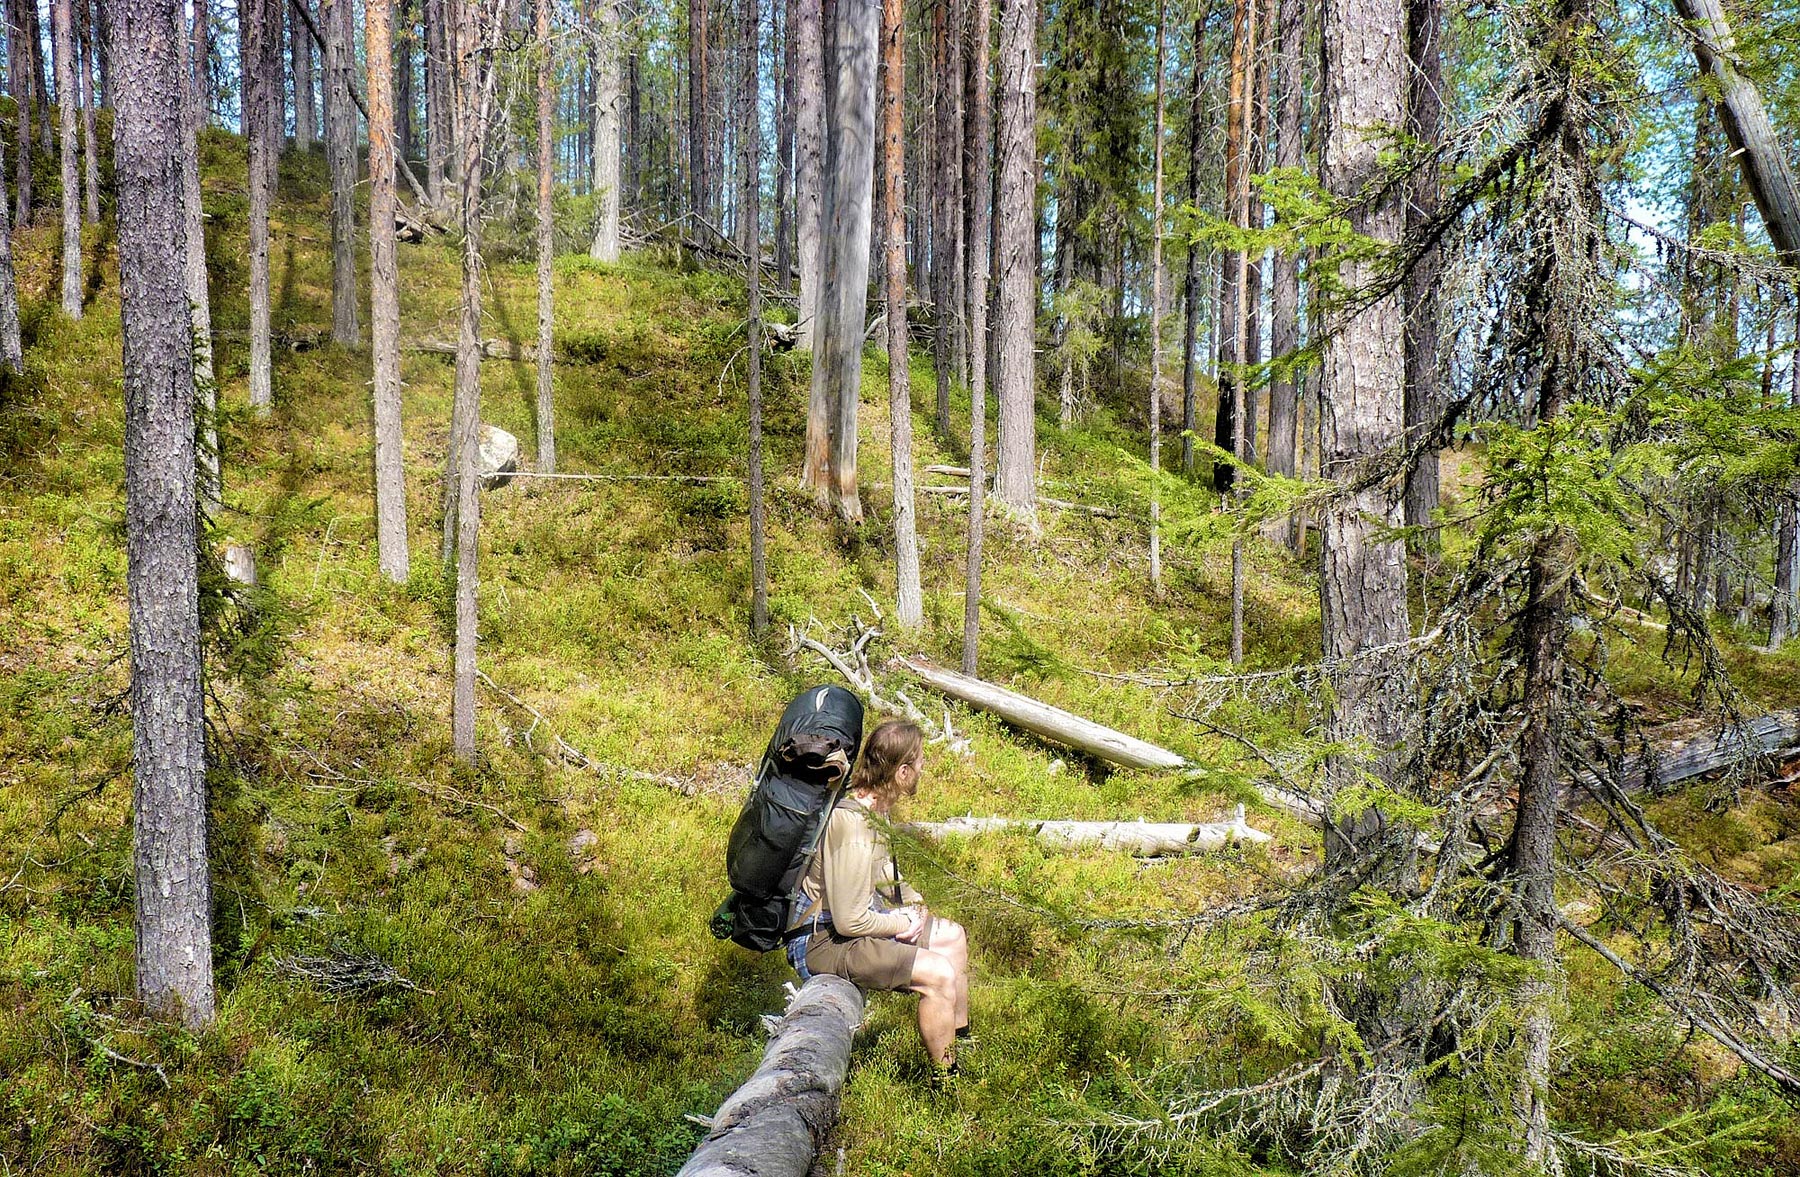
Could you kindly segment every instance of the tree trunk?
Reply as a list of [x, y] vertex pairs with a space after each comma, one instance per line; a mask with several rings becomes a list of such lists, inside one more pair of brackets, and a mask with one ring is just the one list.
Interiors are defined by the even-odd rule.
[[125, 409], [126, 528], [134, 763], [135, 955], [138, 993], [148, 1010], [198, 1029], [213, 1017], [205, 746], [198, 607], [193, 378], [184, 271], [186, 232], [183, 215], [184, 89], [176, 39], [187, 33], [178, 0], [108, 0], [115, 69], [115, 136]]
[[[1181, 467], [1184, 475], [1191, 478], [1195, 468], [1194, 434], [1197, 418], [1197, 377], [1195, 352], [1202, 298], [1200, 249], [1190, 236], [1186, 249], [1182, 367], [1182, 412]], [[1200, 14], [1194, 19], [1192, 39], [1192, 62], [1187, 148], [1187, 198], [1190, 205], [1199, 208], [1203, 147], [1201, 128], [1204, 110], [1205, 14]]]
[[365, 42], [367, 61], [370, 197], [371, 313], [375, 447], [374, 471], [378, 561], [381, 572], [394, 584], [406, 583], [410, 568], [404, 472], [399, 349], [399, 311], [396, 237], [391, 230], [397, 211], [394, 121], [392, 109], [392, 0], [366, 0]]
[[[1439, 503], [1439, 455], [1435, 442], [1422, 445], [1425, 432], [1435, 430], [1441, 401], [1439, 390], [1439, 289], [1443, 268], [1439, 250], [1434, 246], [1416, 260], [1406, 282], [1405, 357], [1405, 421], [1410, 446], [1422, 446], [1408, 469], [1404, 497], [1404, 519], [1407, 527], [1427, 527]], [[1436, 155], [1442, 133], [1442, 0], [1408, 0], [1408, 133], [1428, 156], [1408, 180], [1407, 226], [1409, 236], [1418, 235], [1437, 213], [1441, 193]], [[1425, 531], [1418, 546], [1424, 551], [1437, 551], [1436, 532]]]
[[[217, 428], [217, 392], [210, 321], [210, 299], [198, 154], [198, 138], [206, 118], [200, 89], [191, 85], [183, 86], [183, 189], [185, 253], [184, 275], [191, 320], [192, 365], [200, 420], [199, 453], [199, 495], [208, 512], [216, 512], [222, 501], [221, 459]], [[178, 58], [185, 78], [191, 76], [188, 62], [190, 39], [183, 34]]]
[[994, 491], [996, 497], [1016, 519], [1036, 530], [1035, 445], [1035, 325], [1037, 301], [1035, 224], [1036, 154], [1036, 0], [1001, 0], [999, 54], [1000, 81], [998, 234], [999, 299], [995, 345], [998, 355], [999, 420]]
[[[794, 23], [789, 31], [796, 44], [795, 165], [796, 245], [799, 274], [798, 324], [800, 349], [813, 351], [819, 304], [824, 135], [824, 68], [821, 0], [795, 0]], [[823, 487], [825, 478], [826, 410], [816, 397], [809, 406], [804, 479], [808, 486]]]
[[[553, 273], [554, 237], [553, 196], [553, 45], [551, 39], [551, 0], [536, 0], [535, 27], [537, 46], [537, 139], [538, 159], [536, 223], [537, 271], [537, 465], [539, 473], [554, 474], [556, 461], [552, 352], [554, 325]], [[601, 159], [609, 153], [596, 150], [596, 188], [601, 197], [602, 209], [591, 255], [609, 261], [617, 260], [617, 147], [615, 138], [610, 155], [613, 173], [606, 188], [601, 188]], [[601, 28], [596, 33], [602, 60], [614, 53], [608, 26], [614, 0], [600, 0]], [[607, 237], [607, 203], [611, 204], [610, 256], [602, 257], [603, 238]], [[616, 137], [616, 82], [610, 104], [604, 99], [596, 103], [596, 111], [609, 104]], [[596, 142], [604, 143], [607, 135], [596, 126]], [[607, 116], [596, 115], [596, 122]]]
[[617, 0], [598, 0], [595, 12], [595, 76], [593, 182], [599, 210], [590, 255], [597, 260], [609, 263], [618, 261], [620, 256], [620, 218], [621, 214], [619, 76], [620, 37]]
[[941, 439], [950, 439], [950, 389], [954, 364], [952, 319], [956, 312], [952, 274], [955, 249], [951, 227], [955, 205], [951, 193], [951, 170], [960, 165], [960, 153], [956, 151], [956, 110], [951, 95], [960, 88], [951, 64], [950, 0], [939, 0], [933, 6], [933, 76], [931, 90], [934, 150], [929, 185], [932, 214], [932, 296], [934, 311], [933, 362], [936, 398], [935, 427]]
[[784, 10], [781, 79], [777, 120], [776, 167], [776, 208], [775, 281], [782, 290], [792, 287], [792, 255], [793, 215], [790, 205], [790, 196], [794, 191], [794, 164], [797, 46], [794, 34], [796, 0], [783, 0]]
[[[294, 149], [303, 155], [311, 151], [315, 122], [311, 32], [302, 19], [292, 22], [290, 42], [290, 68], [294, 98]], [[308, 0], [289, 0], [296, 7]]]
[[885, 293], [888, 340], [889, 397], [897, 574], [897, 621], [902, 630], [917, 630], [923, 623], [918, 544], [913, 487], [912, 421], [905, 293], [906, 285], [903, 115], [905, 72], [903, 0], [883, 0], [883, 107], [885, 254]]
[[688, 154], [690, 189], [690, 211], [704, 220], [710, 216], [711, 162], [708, 156], [707, 112], [710, 82], [708, 52], [709, 21], [708, 0], [688, 0]]
[[[193, 0], [192, 65], [192, 85], [198, 99], [202, 129], [210, 123], [214, 89], [211, 81], [212, 49], [210, 6], [209, 0]], [[107, 105], [106, 98], [110, 63], [105, 49], [107, 39], [104, 31], [100, 38], [102, 49], [103, 106]], [[104, 13], [105, 0], [95, 0], [97, 13]]]
[[61, 306], [64, 314], [75, 321], [82, 317], [83, 305], [81, 219], [77, 119], [72, 0], [53, 0], [53, 41], [59, 117], [62, 229], [62, 281]]
[[451, 0], [423, 0], [426, 54], [427, 190], [427, 200], [436, 210], [444, 207], [444, 184], [448, 157], [456, 149], [451, 141], [453, 97], [449, 64], [450, 33], [446, 25], [446, 7]]
[[[1329, 738], [1367, 743], [1371, 758], [1362, 763], [1343, 753], [1327, 762], [1330, 795], [1363, 779], [1366, 772], [1389, 784], [1398, 778], [1394, 752], [1405, 727], [1407, 705], [1401, 682], [1369, 652], [1410, 638], [1404, 547], [1382, 533], [1402, 522], [1398, 492], [1381, 484], [1350, 492], [1323, 508], [1324, 553], [1321, 600], [1324, 655], [1337, 671]], [[1363, 186], [1380, 172], [1381, 129], [1404, 125], [1406, 0], [1330, 0], [1324, 11], [1325, 81], [1322, 112], [1330, 131], [1324, 148], [1323, 181], [1334, 198], [1351, 203], [1350, 227], [1388, 246], [1400, 241], [1405, 212], [1397, 192], [1367, 192]], [[1330, 309], [1323, 334], [1324, 475], [1348, 488], [1366, 461], [1397, 443], [1403, 432], [1403, 309], [1397, 292], [1363, 300], [1352, 310]], [[1372, 258], [1340, 262], [1339, 279], [1350, 296], [1380, 279]], [[1327, 852], [1355, 852], [1358, 830], [1339, 831], [1347, 847], [1327, 837]]]
[[[749, 422], [749, 466], [751, 597], [751, 633], [761, 639], [768, 627], [768, 589], [762, 422], [762, 288], [760, 240], [754, 233], [747, 251], [748, 305], [746, 378]], [[740, 210], [752, 226], [760, 226], [761, 122], [753, 116], [746, 120], [740, 148], [742, 152]], [[746, 48], [742, 85], [748, 110], [756, 112], [760, 99], [758, 64], [760, 36], [756, 3], [743, 5], [741, 33]]]
[[1272, 836], [1248, 825], [1240, 804], [1233, 820], [1207, 823], [1120, 821], [1021, 820], [1002, 818], [962, 817], [934, 823], [904, 823], [902, 832], [938, 840], [942, 838], [1018, 830], [1027, 834], [1041, 845], [1052, 850], [1096, 850], [1127, 853], [1141, 857], [1163, 857], [1218, 851], [1243, 844], [1265, 844], [1273, 841]]
[[969, 209], [967, 290], [969, 308], [971, 421], [970, 436], [970, 506], [961, 669], [966, 676], [977, 675], [983, 541], [986, 509], [986, 402], [989, 348], [988, 315], [992, 262], [990, 251], [993, 183], [989, 43], [992, 20], [991, 0], [970, 0], [971, 20], [968, 32], [968, 127], [966, 135], [965, 194]]
[[1160, 519], [1162, 360], [1161, 348], [1164, 292], [1163, 213], [1165, 114], [1164, 97], [1166, 0], [1159, 0], [1157, 8], [1154, 95], [1153, 196], [1151, 208], [1152, 270], [1149, 402], [1147, 407], [1149, 460], [1151, 471], [1149, 569], [1151, 593], [1159, 599], [1163, 596]]
[[267, 5], [280, 0], [239, 0], [240, 58], [245, 64], [243, 96], [249, 178], [250, 343], [248, 396], [251, 407], [260, 414], [266, 414], [272, 406], [272, 372], [270, 326], [270, 260], [269, 215], [273, 166], [268, 139], [259, 130], [266, 122], [265, 110], [271, 96], [267, 69]]
[[1720, 0], [1675, 0], [1675, 7], [1691, 28], [1697, 60], [1718, 84], [1720, 113], [1745, 181], [1762, 216], [1772, 243], [1790, 264], [1800, 265], [1800, 190], [1755, 83], [1737, 71], [1735, 39]]
[[[12, 248], [12, 232], [4, 193], [0, 193], [0, 362], [11, 372], [16, 374], [22, 371], [22, 353], [20, 319], [15, 271]], [[4, 173], [4, 150], [0, 148], [0, 178]]]
[[[100, 218], [98, 163], [99, 150], [96, 135], [94, 71], [94, 44], [97, 34], [94, 24], [94, 15], [87, 0], [77, 0], [79, 20], [79, 44], [77, 56], [77, 92], [80, 102], [83, 127], [83, 182], [85, 200], [84, 215], [88, 223], [98, 223]], [[186, 37], [184, 28], [182, 60], [186, 61]]]
[[392, 38], [396, 62], [394, 72], [395, 83], [394, 126], [396, 154], [399, 159], [411, 159], [416, 152], [414, 112], [415, 108], [415, 89], [413, 55], [416, 21], [414, 0], [400, 0], [397, 10], [397, 24]]
[[27, 48], [34, 103], [43, 116], [38, 120], [39, 150], [48, 155], [54, 147], [51, 123], [51, 104], [49, 86], [49, 65], [45, 62], [42, 48], [44, 40], [41, 24], [41, 14], [38, 0], [26, 0]]
[[483, 152], [494, 95], [496, 43], [506, 9], [506, 0], [462, 0], [455, 33], [460, 163], [460, 227], [463, 233], [461, 302], [450, 457], [456, 468], [455, 550], [456, 570], [452, 752], [467, 765], [475, 762], [475, 698], [479, 513], [477, 454], [480, 415], [482, 262], [481, 246]]
[[[839, 515], [848, 523], [861, 522], [862, 512], [856, 479], [857, 420], [870, 257], [877, 59], [881, 8], [878, 0], [838, 0], [834, 32], [834, 97], [827, 110], [827, 154], [823, 190], [822, 280], [820, 288], [819, 329], [815, 337], [812, 401], [829, 406], [829, 451], [826, 490]], [[809, 467], [813, 442], [812, 425], [809, 420]]]
[[[1304, 92], [1303, 72], [1304, 10], [1300, 0], [1279, 0], [1277, 37], [1280, 83], [1277, 101], [1276, 164], [1279, 169], [1300, 169], [1305, 165], [1301, 135]], [[1271, 360], [1290, 363], [1299, 346], [1298, 256], [1292, 250], [1281, 250], [1275, 257], [1271, 296]], [[1270, 473], [1291, 477], [1296, 474], [1297, 378], [1292, 367], [1277, 373], [1271, 383], [1267, 463]], [[1292, 517], [1288, 529], [1290, 547], [1295, 540]]]
[[[1242, 375], [1240, 348], [1242, 336], [1240, 285], [1246, 267], [1241, 251], [1223, 250], [1220, 256], [1220, 289], [1218, 327], [1216, 331], [1218, 386], [1214, 442], [1216, 447], [1237, 455]], [[1251, 0], [1235, 0], [1227, 104], [1227, 126], [1224, 157], [1224, 192], [1232, 224], [1240, 224], [1239, 215], [1246, 175], [1249, 104], [1250, 40], [1254, 23], [1251, 13]], [[1214, 461], [1213, 488], [1222, 495], [1236, 485], [1235, 468], [1230, 462]], [[1241, 578], [1234, 573], [1233, 585]]]
[[[1800, 625], [1800, 482], [1790, 483], [1778, 507], [1775, 552], [1775, 573], [1771, 607], [1771, 647], [1778, 647], [1795, 635]], [[1789, 408], [1800, 409], [1800, 350], [1790, 354], [1789, 367], [1790, 385]], [[1796, 347], [1800, 348], [1800, 292], [1796, 292], [1794, 328]]]
[[352, 72], [355, 63], [353, 24], [354, 0], [323, 0], [322, 13], [326, 43], [326, 134], [331, 193], [331, 214], [333, 343], [352, 348], [360, 345], [355, 232], [354, 191], [356, 176], [356, 113], [352, 104]]
[[8, 91], [14, 99], [17, 115], [15, 188], [16, 192], [16, 222], [21, 227], [29, 225], [33, 214], [31, 150], [33, 141], [31, 108], [29, 26], [24, 9], [29, 0], [12, 0], [9, 6], [8, 51]]

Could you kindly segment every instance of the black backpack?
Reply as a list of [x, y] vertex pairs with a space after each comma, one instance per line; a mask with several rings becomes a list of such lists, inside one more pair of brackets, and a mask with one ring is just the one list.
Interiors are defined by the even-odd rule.
[[727, 871], [732, 893], [713, 915], [709, 925], [714, 936], [760, 953], [780, 946], [790, 918], [793, 895], [822, 835], [825, 819], [846, 785], [861, 742], [864, 712], [860, 699], [846, 687], [826, 686], [810, 688], [787, 705], [761, 761], [753, 790], [731, 832], [727, 850]]

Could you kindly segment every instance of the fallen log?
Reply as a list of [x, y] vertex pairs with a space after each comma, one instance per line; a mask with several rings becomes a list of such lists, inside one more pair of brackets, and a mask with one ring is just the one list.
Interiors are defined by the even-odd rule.
[[[481, 351], [484, 358], [495, 359], [523, 360], [527, 354], [526, 345], [516, 341], [494, 338], [481, 340]], [[459, 349], [456, 342], [429, 338], [402, 344], [401, 351], [435, 354], [454, 357]]]
[[1272, 836], [1246, 824], [1243, 806], [1238, 806], [1231, 821], [1207, 823], [1167, 823], [1112, 821], [1021, 820], [997, 817], [962, 817], [940, 822], [906, 823], [901, 830], [934, 839], [1021, 829], [1040, 843], [1054, 849], [1094, 849], [1125, 852], [1141, 857], [1161, 857], [1215, 851], [1243, 843], [1262, 844], [1273, 840]]
[[1649, 757], [1637, 756], [1626, 759], [1621, 767], [1620, 785], [1626, 792], [1659, 791], [1719, 771], [1748, 756], [1767, 755], [1779, 756], [1800, 749], [1800, 709], [1773, 713], [1746, 722], [1742, 729], [1730, 728], [1723, 733], [1681, 738], [1666, 736], [1655, 740], [1655, 749]]
[[832, 975], [813, 976], [796, 994], [772, 1034], [760, 1065], [748, 1080], [727, 1098], [711, 1121], [709, 1133], [679, 1171], [678, 1177], [805, 1177], [811, 1171], [819, 1145], [836, 1119], [839, 1093], [847, 1073], [851, 1040], [863, 1014], [863, 995], [852, 983]]

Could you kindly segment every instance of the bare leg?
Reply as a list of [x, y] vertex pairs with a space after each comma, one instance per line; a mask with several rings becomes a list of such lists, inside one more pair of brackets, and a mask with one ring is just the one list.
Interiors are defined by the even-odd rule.
[[918, 1019], [922, 1040], [934, 1064], [947, 1068], [954, 1063], [954, 1034], [956, 1027], [956, 973], [949, 959], [933, 950], [921, 950], [915, 959], [910, 989], [920, 995]]
[[957, 923], [940, 918], [934, 918], [931, 940], [931, 951], [943, 956], [949, 961], [955, 973], [955, 1028], [960, 1029], [969, 1024], [969, 991], [968, 948], [965, 930]]

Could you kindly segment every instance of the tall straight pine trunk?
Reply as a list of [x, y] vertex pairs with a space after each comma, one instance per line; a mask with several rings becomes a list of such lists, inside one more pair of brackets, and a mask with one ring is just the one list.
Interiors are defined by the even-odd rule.
[[269, 208], [274, 169], [270, 144], [263, 130], [267, 120], [265, 111], [272, 99], [268, 57], [268, 6], [281, 0], [239, 0], [240, 56], [246, 71], [243, 83], [249, 190], [249, 246], [250, 292], [249, 401], [254, 411], [265, 414], [272, 406], [272, 364], [270, 330], [270, 271]]
[[989, 253], [992, 224], [991, 190], [993, 186], [989, 36], [992, 23], [991, 0], [970, 0], [967, 62], [969, 71], [964, 189], [968, 206], [968, 290], [970, 355], [970, 505], [961, 666], [964, 673], [973, 676], [978, 673], [978, 646], [986, 501], [986, 398], [990, 349], [988, 319], [992, 261]]
[[1161, 341], [1165, 279], [1163, 241], [1164, 149], [1165, 127], [1164, 97], [1166, 0], [1159, 0], [1155, 28], [1154, 133], [1153, 156], [1152, 241], [1151, 338], [1150, 342], [1151, 374], [1147, 409], [1149, 458], [1152, 475], [1149, 563], [1151, 592], [1159, 599], [1163, 593], [1161, 554], [1160, 494], [1158, 484], [1162, 468], [1161, 454], [1162, 362]]
[[595, 47], [595, 89], [593, 133], [593, 184], [599, 208], [590, 254], [597, 260], [610, 263], [619, 260], [621, 205], [620, 85], [619, 78], [620, 40], [618, 0], [598, 0], [593, 9]]
[[187, 33], [179, 0], [108, 0], [115, 83], [114, 155], [118, 187], [118, 245], [121, 285], [128, 616], [134, 757], [133, 834], [136, 975], [138, 992], [148, 1011], [198, 1029], [214, 1016], [203, 703], [199, 630], [194, 390], [183, 259], [186, 251], [182, 177], [186, 102], [177, 41]]
[[[824, 135], [822, 0], [794, 0], [794, 21], [789, 32], [795, 43], [796, 70], [794, 123], [796, 252], [798, 269], [798, 345], [804, 350], [813, 350], [819, 302]], [[809, 405], [806, 451], [805, 480], [808, 485], [822, 486], [825, 477], [824, 441], [827, 429], [823, 406], [816, 401]]]
[[923, 622], [912, 456], [912, 419], [905, 294], [906, 284], [903, 115], [905, 72], [903, 0], [882, 0], [883, 113], [885, 296], [887, 318], [891, 454], [892, 458], [897, 579], [897, 621], [902, 630], [917, 630]]
[[[198, 155], [198, 137], [206, 118], [199, 88], [189, 85], [183, 88], [183, 123], [184, 151], [183, 166], [185, 257], [184, 273], [192, 328], [193, 368], [201, 427], [199, 436], [200, 498], [209, 512], [217, 510], [222, 501], [222, 463], [217, 430], [217, 392], [210, 322], [210, 298]], [[185, 79], [188, 71], [191, 38], [181, 37], [180, 62]]]
[[378, 563], [382, 574], [395, 584], [406, 583], [410, 567], [404, 473], [400, 375], [397, 246], [392, 227], [397, 213], [395, 126], [393, 116], [392, 17], [394, 0], [367, 0], [365, 10], [369, 143], [368, 160], [370, 180], [371, 334], [373, 363], [374, 483]]
[[[1278, 82], [1276, 102], [1276, 168], [1296, 171], [1305, 165], [1302, 142], [1304, 9], [1301, 0], [1278, 0], [1276, 47]], [[1267, 465], [1271, 473], [1292, 477], [1296, 472], [1299, 377], [1291, 366], [1278, 371], [1271, 383]], [[1285, 249], [1275, 256], [1271, 289], [1271, 361], [1290, 363], [1300, 343], [1298, 255]], [[1295, 542], [1292, 518], [1288, 526], [1289, 543]]]
[[1036, 37], [1038, 20], [1036, 0], [1001, 0], [999, 50], [999, 186], [997, 234], [999, 297], [995, 341], [998, 363], [999, 421], [994, 492], [997, 499], [1017, 519], [1034, 530], [1037, 524], [1035, 470], [1035, 326], [1037, 306], [1036, 259]]
[[332, 339], [337, 345], [354, 348], [360, 344], [355, 236], [354, 190], [356, 175], [356, 113], [351, 98], [354, 63], [353, 0], [325, 0], [322, 12], [326, 47], [326, 144], [331, 193], [332, 305], [333, 318]]
[[[762, 638], [768, 627], [768, 587], [762, 422], [762, 284], [760, 234], [761, 208], [761, 121], [753, 116], [746, 121], [740, 146], [740, 211], [754, 228], [747, 253], [748, 301], [746, 387], [749, 419], [748, 476], [750, 522], [751, 630], [753, 637]], [[741, 33], [745, 49], [742, 89], [748, 110], [757, 111], [760, 98], [758, 62], [760, 36], [756, 3], [743, 5]]]
[[[12, 232], [6, 199], [0, 194], [0, 362], [9, 372], [16, 374], [22, 371], [22, 350], [20, 320], [15, 270], [12, 247]], [[0, 147], [0, 176], [4, 175], [4, 152]]]
[[75, 42], [73, 27], [73, 0], [53, 0], [53, 48], [58, 97], [62, 228], [62, 279], [61, 304], [63, 313], [72, 319], [80, 320], [83, 308], [81, 223], [76, 93]]
[[[82, 119], [84, 214], [87, 223], [98, 223], [100, 216], [98, 149], [95, 112], [96, 98], [94, 77], [96, 29], [96, 13], [89, 7], [89, 0], [76, 0], [78, 33], [77, 58], [77, 90]], [[182, 60], [186, 62], [186, 38], [184, 34]]]
[[[290, 68], [293, 96], [294, 128], [294, 147], [303, 155], [311, 151], [315, 128], [315, 102], [312, 37], [306, 21], [297, 11], [290, 30]], [[310, 0], [289, 0], [296, 9]]]
[[[556, 462], [553, 368], [554, 293], [553, 286], [554, 223], [552, 206], [553, 86], [552, 0], [536, 0], [535, 24], [537, 59], [536, 97], [537, 133], [536, 237], [537, 259], [537, 463], [539, 473], [554, 474]], [[614, 225], [611, 260], [616, 260], [617, 141], [611, 150], [614, 174], [611, 179]], [[592, 256], [601, 257], [600, 236], [597, 232]], [[612, 0], [599, 0], [603, 12], [611, 9]], [[603, 58], [610, 50], [603, 42], [599, 49]], [[600, 190], [603, 207], [608, 192]], [[613, 105], [616, 117], [616, 84]], [[603, 208], [601, 233], [606, 216]]]
[[[1410, 444], [1417, 451], [1407, 470], [1404, 515], [1408, 527], [1426, 527], [1439, 501], [1439, 454], [1435, 442], [1426, 440], [1436, 427], [1441, 400], [1439, 389], [1439, 289], [1444, 263], [1435, 245], [1417, 258], [1407, 278], [1405, 293], [1405, 420]], [[1408, 0], [1408, 133], [1427, 153], [1436, 151], [1442, 137], [1442, 0]], [[1441, 188], [1436, 157], [1430, 155], [1408, 180], [1407, 226], [1409, 235], [1420, 234], [1437, 213]], [[1435, 533], [1426, 531], [1420, 547], [1436, 550]]]

